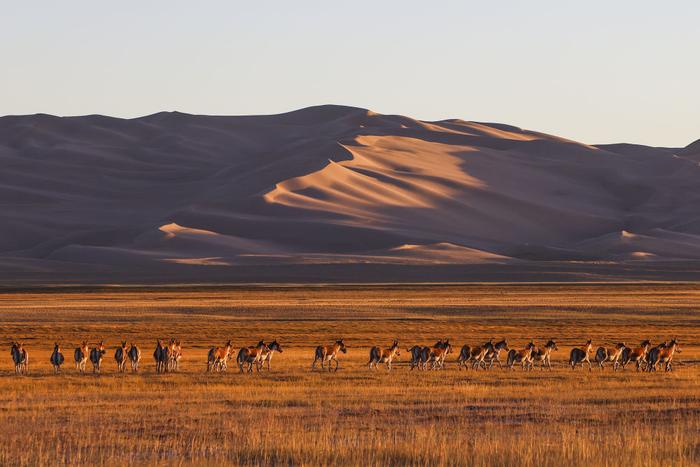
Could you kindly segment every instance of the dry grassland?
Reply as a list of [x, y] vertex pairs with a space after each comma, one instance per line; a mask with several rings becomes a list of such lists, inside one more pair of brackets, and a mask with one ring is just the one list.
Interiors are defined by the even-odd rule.
[[[184, 288], [0, 293], [0, 430], [0, 465], [110, 464], [282, 464], [305, 465], [331, 464], [606, 465], [694, 464], [700, 462], [700, 289], [697, 285], [470, 285]], [[522, 348], [531, 338], [540, 344], [553, 337], [559, 345], [552, 371], [458, 371], [451, 354], [446, 371], [408, 371], [406, 348], [414, 344], [430, 344], [447, 336], [456, 344], [478, 344], [490, 338], [507, 338], [511, 348]], [[630, 345], [649, 337], [654, 343], [677, 336], [682, 347], [674, 373], [650, 373], [570, 370], [564, 366], [570, 348], [592, 338], [595, 346], [621, 340]], [[231, 339], [236, 348], [262, 339], [279, 339], [285, 352], [274, 357], [271, 373], [241, 375], [232, 365], [225, 374], [205, 374], [207, 349]], [[156, 376], [151, 355], [157, 337], [181, 338], [185, 351], [181, 373]], [[77, 375], [73, 363], [73, 348], [82, 340], [107, 342], [108, 350], [102, 375]], [[348, 347], [337, 373], [310, 372], [313, 347], [343, 337]], [[137, 342], [143, 351], [142, 371], [139, 375], [115, 373], [114, 348], [121, 339]], [[366, 362], [371, 345], [387, 346], [397, 337], [404, 351], [393, 371], [367, 371]], [[30, 354], [30, 376], [15, 377], [9, 353], [9, 341], [22, 340]], [[54, 340], [62, 343], [67, 361], [61, 375], [54, 376], [48, 361]]]

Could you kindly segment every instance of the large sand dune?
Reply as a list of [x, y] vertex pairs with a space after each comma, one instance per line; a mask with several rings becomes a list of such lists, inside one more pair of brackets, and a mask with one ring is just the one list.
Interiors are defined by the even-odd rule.
[[426, 280], [430, 280], [430, 265], [472, 265], [472, 270], [489, 263], [514, 268], [527, 264], [613, 264], [631, 266], [700, 260], [700, 141], [683, 148], [657, 148], [625, 144], [593, 146], [506, 125], [455, 120], [427, 122], [343, 106], [320, 106], [272, 116], [218, 117], [166, 112], [132, 120], [93, 115], [63, 118], [46, 115], [0, 117], [0, 216], [0, 269], [3, 279], [61, 281], [75, 272], [94, 280], [177, 280], [246, 278], [246, 271], [283, 265], [294, 280], [293, 265], [420, 265]]

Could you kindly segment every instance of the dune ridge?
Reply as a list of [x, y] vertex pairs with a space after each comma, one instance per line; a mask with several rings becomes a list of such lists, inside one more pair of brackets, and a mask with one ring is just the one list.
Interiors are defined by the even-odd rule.
[[696, 207], [700, 197], [699, 142], [684, 148], [657, 148], [628, 144], [595, 146], [508, 125], [451, 120], [428, 122], [351, 107], [326, 105], [276, 115], [229, 117], [163, 112], [131, 120], [94, 115], [61, 118], [43, 114], [0, 117], [0, 211], [5, 225], [0, 231], [0, 263], [6, 270], [40, 274], [52, 272], [57, 265], [94, 272], [109, 281], [109, 266], [132, 267], [136, 271], [163, 271], [177, 277], [177, 267], [216, 268], [278, 264], [514, 264], [537, 261], [607, 261], [619, 263], [700, 260], [700, 217]]

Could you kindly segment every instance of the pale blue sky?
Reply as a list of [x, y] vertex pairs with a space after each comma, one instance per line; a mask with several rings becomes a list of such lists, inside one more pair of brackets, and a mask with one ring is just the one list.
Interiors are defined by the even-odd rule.
[[0, 115], [42, 112], [63, 115], [99, 113], [130, 118], [163, 110], [227, 115], [277, 113], [317, 104], [338, 103], [430, 120], [450, 118], [508, 123], [592, 143], [623, 141], [655, 145], [683, 146], [700, 137], [700, 2], [696, 1], [436, 1], [173, 1], [0, 1]]

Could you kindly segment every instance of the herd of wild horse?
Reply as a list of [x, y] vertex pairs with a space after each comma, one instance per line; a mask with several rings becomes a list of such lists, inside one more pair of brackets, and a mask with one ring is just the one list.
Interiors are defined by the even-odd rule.
[[[638, 371], [656, 371], [659, 367], [671, 372], [674, 354], [682, 352], [676, 339], [653, 346], [649, 340], [642, 341], [639, 346], [629, 347], [623, 343], [598, 347], [594, 353], [592, 341], [588, 340], [583, 346], [574, 348], [570, 351], [568, 364], [572, 369], [587, 364], [590, 372], [592, 368], [591, 358], [602, 369], [609, 362], [614, 370], [623, 369], [629, 364], [633, 364]], [[554, 341], [550, 340], [540, 347], [531, 341], [521, 349], [510, 349], [506, 340], [495, 342], [491, 339], [483, 344], [472, 347], [468, 345], [462, 346], [456, 361], [459, 369], [491, 369], [495, 363], [500, 367], [513, 369], [517, 365], [526, 370], [531, 370], [536, 366], [551, 369], [551, 354], [559, 349]], [[414, 346], [406, 350], [410, 356], [409, 368], [421, 370], [442, 370], [452, 349], [448, 338], [437, 342], [432, 346]], [[262, 340], [253, 346], [240, 348], [236, 357], [236, 363], [241, 372], [252, 372], [254, 367], [258, 372], [266, 366], [269, 371], [273, 355], [277, 352], [282, 353], [282, 346], [275, 340], [267, 344]], [[156, 373], [174, 372], [179, 370], [183, 347], [178, 339], [171, 339], [167, 342], [158, 339], [153, 355]], [[85, 373], [88, 360], [92, 365], [94, 373], [100, 373], [106, 352], [105, 344], [101, 342], [91, 347], [84, 341], [73, 353], [76, 370], [81, 373]], [[339, 365], [338, 358], [341, 353], [348, 353], [343, 339], [339, 339], [330, 345], [321, 345], [315, 348], [314, 359], [311, 368], [320, 367], [329, 371], [337, 371]], [[118, 372], [125, 372], [128, 362], [132, 372], [138, 372], [141, 359], [141, 350], [135, 344], [122, 341], [115, 351], [114, 356]], [[211, 348], [207, 355], [206, 372], [224, 372], [234, 356], [232, 345], [229, 340], [224, 346]], [[370, 349], [368, 366], [375, 369], [382, 363], [391, 371], [393, 361], [400, 356], [399, 342], [395, 339], [391, 346], [386, 348], [375, 346]], [[16, 374], [27, 374], [29, 370], [29, 353], [21, 342], [12, 342], [11, 352]], [[61, 347], [57, 342], [49, 359], [54, 371], [58, 373], [65, 360]], [[500, 358], [503, 352], [505, 361]]]

